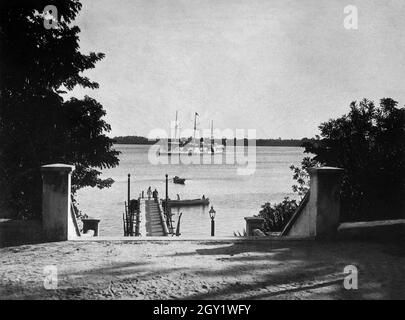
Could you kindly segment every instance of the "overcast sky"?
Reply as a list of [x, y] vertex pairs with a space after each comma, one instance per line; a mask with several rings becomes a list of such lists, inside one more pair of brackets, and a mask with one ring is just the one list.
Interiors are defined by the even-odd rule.
[[[405, 104], [404, 78], [405, 74], [405, 0], [383, 1], [373, 0], [351, 1], [333, 0], [139, 0], [82, 0], [83, 7], [76, 21], [81, 29], [80, 44], [82, 52], [96, 51], [105, 53], [107, 57], [86, 74], [101, 85], [98, 90], [75, 90], [76, 97], [87, 94], [101, 102], [107, 111], [106, 119], [112, 126], [111, 135], [147, 135], [154, 128], [168, 129], [177, 109], [182, 128], [192, 128], [194, 111], [200, 113], [199, 128], [209, 128], [211, 118], [218, 129], [256, 129], [258, 138], [294, 138], [309, 137], [318, 133], [317, 127], [321, 122], [346, 113], [350, 102], [365, 97], [375, 100], [389, 96]], [[348, 5], [356, 5], [359, 12], [359, 30], [346, 30], [343, 25], [344, 15], [343, 8]]]

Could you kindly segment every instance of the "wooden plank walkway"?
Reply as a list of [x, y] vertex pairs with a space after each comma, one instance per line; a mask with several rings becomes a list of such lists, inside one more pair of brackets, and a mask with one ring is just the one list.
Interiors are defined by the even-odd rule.
[[165, 233], [163, 224], [165, 223], [161, 218], [160, 212], [158, 206], [157, 200], [153, 199], [149, 200], [145, 200], [145, 216], [146, 224], [145, 222], [146, 232], [146, 236], [167, 236], [167, 234]]

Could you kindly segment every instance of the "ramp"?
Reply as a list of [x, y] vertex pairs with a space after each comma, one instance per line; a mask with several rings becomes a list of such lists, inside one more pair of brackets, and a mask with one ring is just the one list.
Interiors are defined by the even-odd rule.
[[167, 236], [168, 232], [163, 213], [159, 205], [158, 200], [152, 199], [150, 200], [145, 200], [145, 222], [146, 236]]

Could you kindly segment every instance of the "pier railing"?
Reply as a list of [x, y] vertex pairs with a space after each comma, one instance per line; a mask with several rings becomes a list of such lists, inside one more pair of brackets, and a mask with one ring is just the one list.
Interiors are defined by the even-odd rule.
[[289, 221], [281, 232], [280, 236], [285, 236], [289, 233], [293, 226], [301, 215], [303, 214], [304, 209], [307, 205], [309, 201], [310, 197], [310, 191], [309, 189], [302, 200], [301, 200], [299, 205], [297, 209]]
[[[165, 215], [163, 210], [162, 207], [161, 202], [158, 200], [156, 200], [157, 204], [158, 204], [158, 208], [161, 221], [163, 228], [163, 229], [165, 236], [169, 235], [169, 234], [173, 233], [173, 230], [169, 231], [168, 224], [166, 223], [170, 222], [166, 220], [168, 219], [165, 219]], [[171, 221], [171, 218], [170, 213], [166, 218], [170, 219]]]

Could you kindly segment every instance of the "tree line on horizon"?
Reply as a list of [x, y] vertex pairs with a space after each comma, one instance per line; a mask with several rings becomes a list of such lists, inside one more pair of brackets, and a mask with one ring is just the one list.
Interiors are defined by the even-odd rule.
[[[283, 139], [279, 138], [277, 139], [256, 139], [256, 146], [275, 146], [298, 147], [303, 147], [305, 143], [311, 140], [307, 138], [297, 139]], [[158, 142], [160, 139], [149, 139], [145, 137], [141, 136], [119, 136], [112, 138], [112, 139], [115, 144], [124, 144], [147, 145], [152, 145]], [[220, 139], [222, 144], [226, 146], [226, 139]], [[244, 139], [244, 145], [248, 145], [249, 140], [246, 138]], [[238, 142], [239, 143], [242, 139], [238, 139], [234, 138], [234, 143]], [[210, 140], [208, 138], [204, 140]]]

